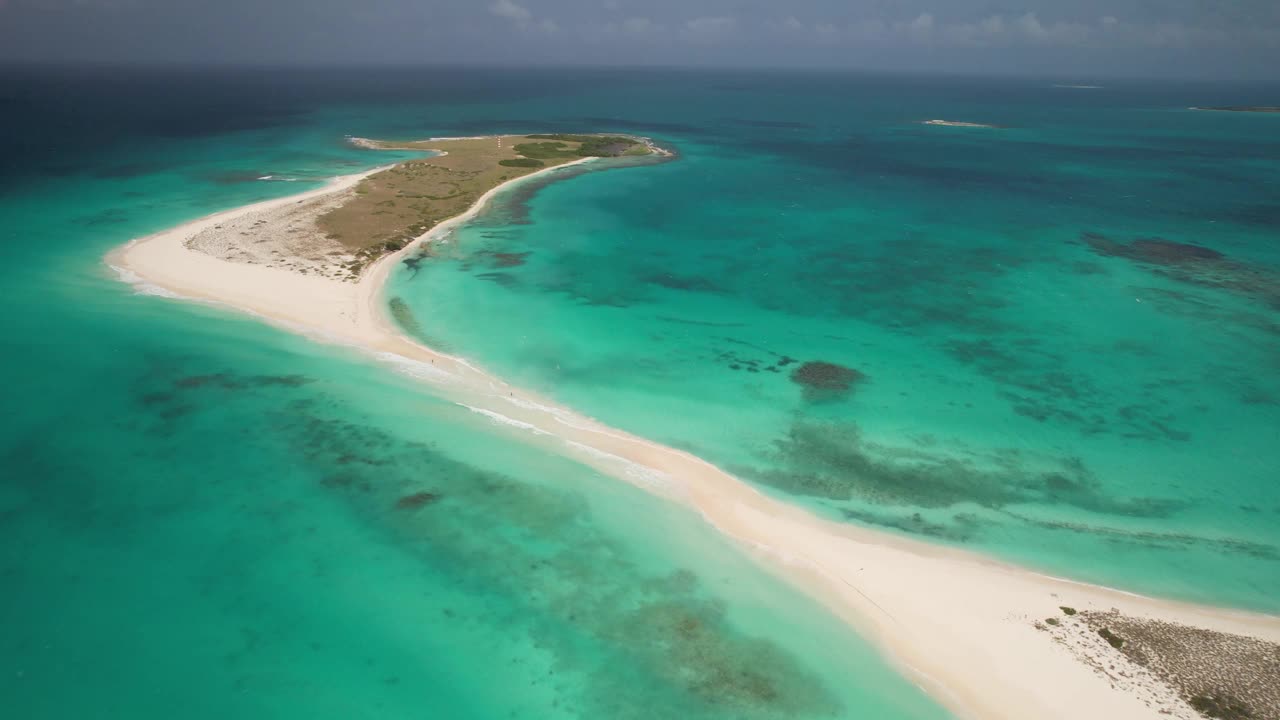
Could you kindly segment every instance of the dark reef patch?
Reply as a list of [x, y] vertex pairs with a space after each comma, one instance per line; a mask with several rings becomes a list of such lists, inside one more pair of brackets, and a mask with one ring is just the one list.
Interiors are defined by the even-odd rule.
[[581, 273], [566, 272], [540, 283], [538, 289], [545, 292], [561, 294], [571, 299], [576, 303], [587, 306], [626, 308], [641, 302], [646, 298], [642, 288], [615, 281], [610, 277], [585, 272]]
[[411, 277], [416, 277], [421, 268], [422, 263], [436, 256], [436, 244], [432, 242], [425, 242], [418, 244], [411, 254], [407, 254], [401, 261], [404, 266], [411, 271]]
[[1132, 288], [1138, 298], [1163, 312], [1211, 324], [1220, 329], [1240, 328], [1261, 333], [1276, 338], [1280, 338], [1280, 323], [1267, 311], [1252, 312], [1218, 302], [1202, 293], [1186, 292], [1167, 288], [1138, 286]]
[[[986, 337], [970, 339], [959, 337], [944, 342], [942, 350], [958, 362], [971, 366], [980, 374], [1001, 386], [999, 395], [1007, 401], [1012, 412], [1038, 422], [1059, 424], [1070, 427], [1085, 435], [1112, 434], [1135, 439], [1182, 442], [1190, 439], [1190, 434], [1174, 425], [1181, 418], [1161, 406], [1159, 398], [1147, 394], [1145, 402], [1117, 405], [1111, 394], [1098, 387], [1087, 375], [1067, 371], [1068, 358], [1056, 351], [1045, 349], [1039, 338], [1010, 336], [998, 341]], [[1129, 351], [1141, 354], [1143, 347], [1130, 347]]]
[[1075, 457], [1033, 460], [1016, 450], [996, 450], [980, 457], [966, 452], [946, 453], [931, 449], [886, 446], [867, 441], [856, 424], [799, 420], [763, 454], [768, 462], [767, 468], [741, 468], [741, 474], [789, 493], [833, 502], [843, 510], [848, 502], [927, 508], [941, 508], [970, 503], [995, 510], [1022, 503], [1064, 504], [1094, 512], [1133, 517], [1165, 517], [1181, 507], [1179, 503], [1151, 498], [1116, 498], [1109, 496], [1083, 462]]
[[123, 209], [117, 208], [110, 208], [87, 216], [80, 217], [75, 220], [76, 223], [87, 227], [97, 227], [127, 223], [131, 217]]
[[519, 279], [509, 273], [499, 272], [488, 272], [484, 273], [479, 273], [475, 275], [476, 278], [492, 282], [500, 286], [508, 289], [517, 287], [520, 283]]
[[802, 364], [789, 375], [793, 383], [803, 386], [806, 399], [813, 401], [839, 397], [849, 394], [856, 385], [865, 381], [866, 375], [858, 370], [827, 361], [810, 361]]
[[846, 508], [840, 511], [844, 519], [868, 525], [882, 527], [927, 537], [953, 542], [965, 542], [975, 537], [978, 523], [973, 514], [961, 513], [956, 515], [947, 523], [928, 520], [921, 513], [897, 514], [872, 512], [867, 510]]
[[1078, 261], [1071, 263], [1070, 268], [1073, 273], [1080, 275], [1102, 275], [1107, 273], [1106, 269], [1101, 265], [1095, 262], [1085, 261]]
[[527, 258], [531, 253], [527, 251], [525, 252], [493, 252], [489, 254], [495, 267], [502, 268], [507, 268], [520, 266], [525, 264]]
[[741, 322], [720, 322], [693, 320], [668, 316], [655, 316], [660, 320], [671, 323], [698, 326], [707, 327], [730, 328], [738, 328], [747, 326], [747, 323]]
[[789, 365], [798, 361], [790, 357], [745, 341], [725, 336], [722, 341], [734, 346], [716, 353], [713, 361], [735, 371], [746, 371], [752, 373], [765, 372], [779, 374]]
[[1138, 262], [1163, 265], [1212, 261], [1220, 260], [1225, 257], [1222, 253], [1207, 247], [1155, 238], [1140, 238], [1126, 244], [1112, 240], [1100, 234], [1087, 232], [1081, 235], [1083, 241], [1097, 254], [1108, 257], [1121, 257]]
[[[1264, 543], [1234, 538], [1214, 537], [1189, 533], [1163, 532], [1130, 530], [1076, 522], [1045, 520], [1026, 516], [1010, 510], [1004, 510], [1006, 514], [1029, 525], [1044, 529], [1081, 533], [1102, 538], [1107, 542], [1119, 546], [1135, 546], [1160, 548], [1170, 550], [1183, 550], [1195, 548], [1210, 548], [1215, 552], [1226, 554], [1237, 554], [1268, 561], [1280, 561], [1280, 548]], [[1142, 499], [1134, 502], [1135, 511], [1122, 514], [1133, 517], [1160, 517], [1181, 507], [1178, 503], [1155, 499]]]
[[876, 244], [852, 243], [840, 246], [825, 245], [807, 259], [808, 267], [795, 271], [795, 282], [774, 284], [755, 290], [760, 306], [791, 312], [797, 307], [804, 307], [817, 317], [855, 318], [900, 332], [941, 329], [994, 336], [1009, 329], [1007, 321], [998, 316], [1010, 301], [996, 289], [998, 278], [1036, 258], [1022, 247], [975, 247], [942, 242], [913, 233], [904, 237]]
[[516, 252], [505, 252], [490, 250], [478, 250], [465, 259], [461, 259], [459, 269], [463, 271], [472, 271], [478, 263], [482, 263], [484, 267], [491, 269], [505, 269], [519, 267], [525, 264], [532, 251]]
[[425, 491], [421, 491], [400, 497], [396, 502], [394, 507], [399, 510], [410, 510], [419, 509], [436, 503], [442, 499], [439, 494]]
[[211, 374], [186, 376], [173, 381], [173, 387], [185, 390], [205, 388], [213, 388], [232, 391], [268, 387], [299, 387], [312, 383], [313, 379], [297, 374], [238, 376], [230, 373], [223, 372]]
[[692, 292], [706, 292], [711, 293], [721, 291], [721, 287], [709, 278], [700, 276], [682, 276], [667, 272], [660, 272], [644, 276], [642, 281], [669, 289]]
[[393, 296], [388, 301], [388, 308], [393, 320], [405, 333], [419, 340], [432, 349], [442, 352], [450, 352], [448, 344], [428, 334], [419, 322], [406, 302], [398, 296]]
[[1174, 242], [1156, 238], [1137, 239], [1128, 243], [1119, 242], [1097, 233], [1083, 233], [1080, 240], [1095, 253], [1101, 256], [1126, 259], [1166, 278], [1183, 283], [1226, 291], [1266, 305], [1272, 309], [1280, 309], [1280, 270], [1230, 258], [1218, 251], [1204, 246]]

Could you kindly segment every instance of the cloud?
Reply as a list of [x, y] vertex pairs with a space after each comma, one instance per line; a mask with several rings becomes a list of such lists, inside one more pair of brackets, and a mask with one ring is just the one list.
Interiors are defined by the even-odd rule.
[[1280, 63], [1280, 3], [1275, 0], [1178, 0], [1164, 3], [1145, 0], [789, 0], [454, 0], [221, 0], [0, 0], [0, 61], [130, 60], [152, 62], [273, 63], [514, 61], [596, 64], [660, 64], [853, 67], [967, 71], [1095, 70], [1100, 74], [1185, 74], [1270, 78]]
[[1034, 41], [1042, 41], [1047, 39], [1049, 35], [1049, 31], [1041, 24], [1037, 16], [1033, 13], [1028, 13], [1012, 21], [1013, 25], [1021, 32]]
[[647, 17], [639, 16], [629, 16], [619, 20], [610, 20], [603, 22], [586, 22], [573, 26], [577, 36], [591, 44], [597, 46], [623, 42], [629, 47], [656, 47], [656, 44], [665, 44], [673, 38], [668, 32], [668, 27]]
[[1057, 47], [1103, 49], [1163, 48], [1188, 49], [1226, 48], [1235, 45], [1263, 47], [1280, 44], [1280, 30], [1273, 28], [1256, 28], [1236, 31], [1170, 22], [1128, 22], [1107, 14], [1089, 23], [1061, 20], [1045, 21], [1035, 12], [1012, 15], [997, 14], [966, 22], [943, 22], [927, 11], [912, 18], [887, 22], [878, 18], [844, 23], [822, 21], [806, 25], [792, 17], [764, 24], [768, 29], [785, 31], [808, 42], [839, 43], [887, 48], [909, 46], [976, 48]]
[[490, 6], [491, 13], [499, 17], [505, 18], [519, 24], [529, 23], [532, 19], [532, 13], [526, 8], [510, 0], [498, 0]]
[[633, 17], [625, 19], [621, 24], [621, 29], [625, 32], [632, 34], [643, 34], [657, 29], [657, 26], [647, 18], [641, 17]]
[[913, 20], [900, 26], [906, 34], [913, 39], [920, 42], [926, 42], [932, 38], [934, 27], [934, 17], [928, 13], [922, 13]]
[[557, 32], [559, 28], [556, 22], [550, 18], [535, 19], [534, 15], [531, 10], [511, 0], [496, 0], [489, 8], [491, 14], [509, 20], [523, 31], [534, 30], [549, 33]]
[[831, 23], [822, 22], [814, 25], [814, 32], [820, 42], [827, 43], [839, 42], [841, 30], [835, 25]]
[[[25, 3], [20, 0], [14, 4], [17, 9], [25, 6], [42, 10], [84, 10], [116, 12], [142, 9], [141, 0], [29, 0]], [[5, 0], [0, 0], [0, 9], [3, 9], [6, 4]]]
[[738, 26], [735, 18], [724, 16], [715, 16], [713, 17], [701, 17], [689, 20], [685, 24], [685, 32], [694, 38], [713, 39], [721, 37], [733, 31]]

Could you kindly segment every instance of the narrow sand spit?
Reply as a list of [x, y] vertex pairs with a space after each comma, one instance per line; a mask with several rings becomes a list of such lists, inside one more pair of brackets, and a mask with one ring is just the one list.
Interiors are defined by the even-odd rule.
[[[616, 477], [688, 505], [766, 566], [818, 599], [872, 640], [913, 679], [961, 717], [1042, 720], [1057, 718], [1199, 718], [1178, 686], [1085, 630], [1069, 637], [1045, 619], [1063, 617], [1062, 605], [1098, 615], [1114, 611], [1134, 622], [1157, 621], [1280, 643], [1280, 618], [1155, 599], [1047, 576], [977, 555], [822, 519], [801, 508], [769, 497], [700, 458], [617, 430], [506, 383], [459, 358], [432, 351], [400, 333], [388, 316], [381, 292], [392, 267], [420, 243], [437, 240], [480, 211], [504, 185], [487, 192], [467, 213], [438, 225], [399, 252], [379, 259], [354, 282], [318, 272], [304, 274], [285, 266], [225, 260], [189, 246], [192, 238], [251, 216], [260, 234], [297, 220], [297, 206], [345, 191], [377, 170], [336, 178], [323, 188], [215, 214], [129, 243], [106, 258], [123, 279], [187, 299], [229, 306], [321, 340], [357, 348], [400, 366], [433, 386], [436, 393], [506, 425], [511, 439], [549, 447]], [[564, 165], [508, 182], [562, 170]]]

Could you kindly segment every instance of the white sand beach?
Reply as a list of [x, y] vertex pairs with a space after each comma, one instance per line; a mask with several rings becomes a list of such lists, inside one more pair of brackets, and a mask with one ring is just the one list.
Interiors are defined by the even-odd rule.
[[352, 281], [257, 263], [229, 261], [187, 246], [190, 237], [250, 213], [269, 226], [299, 204], [345, 190], [379, 169], [333, 179], [324, 188], [219, 213], [134, 241], [110, 254], [106, 260], [126, 277], [191, 300], [216, 303], [254, 314], [297, 332], [392, 359], [420, 363], [433, 371], [421, 374], [438, 394], [498, 419], [506, 418], [512, 440], [546, 445], [620, 479], [688, 504], [767, 567], [818, 599], [873, 641], [911, 677], [960, 717], [1019, 720], [1201, 717], [1171, 687], [1121, 654], [1075, 616], [1064, 615], [1060, 605], [1083, 611], [1117, 610], [1128, 616], [1162, 620], [1280, 643], [1280, 618], [1162, 600], [1051, 577], [975, 554], [830, 521], [770, 496], [697, 457], [603, 425], [549, 400], [508, 385], [462, 359], [432, 351], [400, 333], [388, 315], [381, 291], [390, 272], [419, 243], [436, 240], [476, 213], [504, 186], [489, 191], [464, 215], [440, 224], [398, 253], [385, 256]]

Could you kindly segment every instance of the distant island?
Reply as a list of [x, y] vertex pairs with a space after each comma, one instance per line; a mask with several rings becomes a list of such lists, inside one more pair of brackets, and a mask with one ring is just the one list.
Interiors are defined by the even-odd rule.
[[1230, 112], [1259, 113], [1280, 113], [1280, 106], [1210, 106], [1204, 107], [1192, 106], [1190, 110]]
[[1055, 88], [1076, 89], [1101, 89], [1105, 86], [1082, 84], [1054, 84], [1051, 86]]
[[920, 122], [920, 124], [938, 126], [975, 128], [998, 128], [999, 126], [988, 124], [969, 122], [945, 120], [943, 119], [931, 119]]

